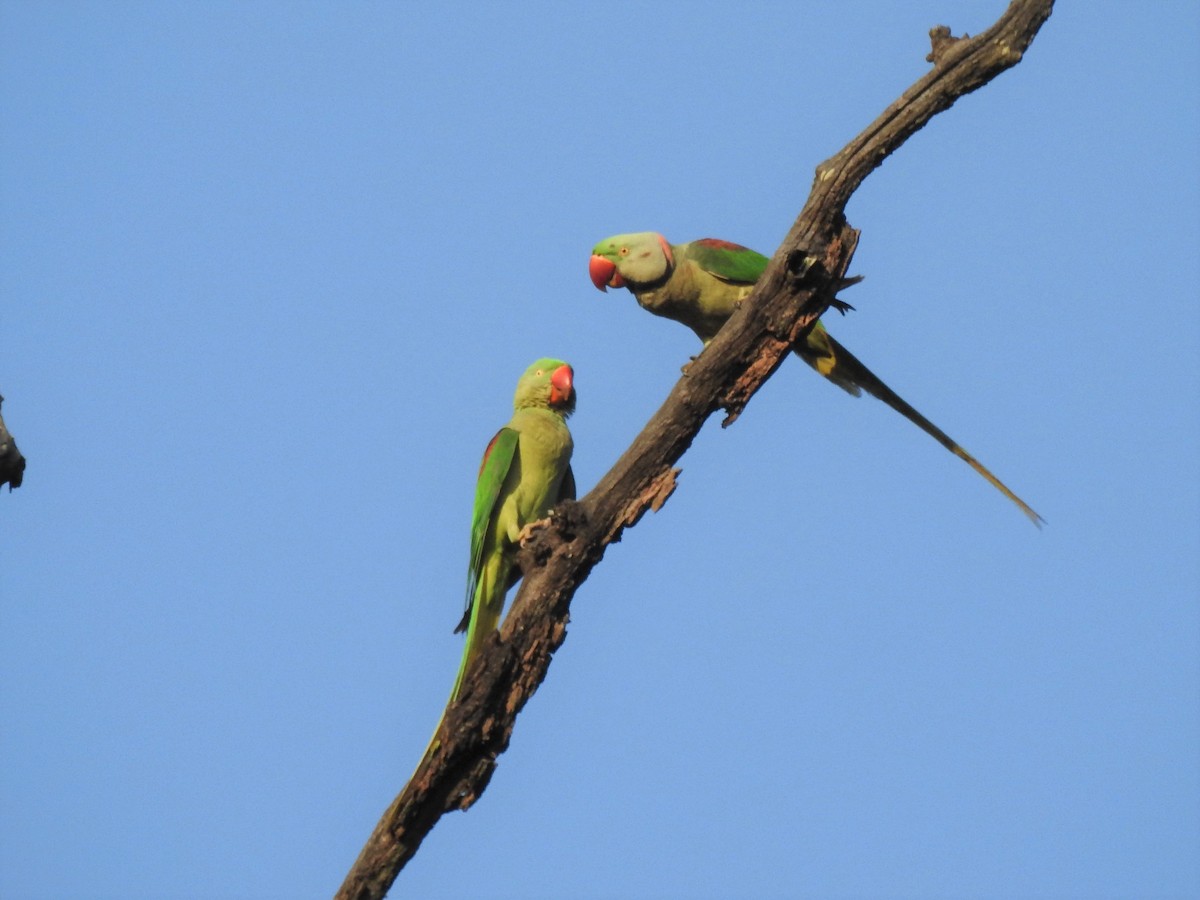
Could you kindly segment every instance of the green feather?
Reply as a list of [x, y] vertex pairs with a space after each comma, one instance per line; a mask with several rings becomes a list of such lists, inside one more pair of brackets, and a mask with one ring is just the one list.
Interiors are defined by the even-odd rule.
[[740, 245], [715, 239], [701, 239], [676, 248], [677, 254], [693, 261], [704, 270], [724, 281], [739, 284], [753, 284], [762, 275], [769, 261], [768, 257]]
[[[601, 259], [592, 280], [599, 287], [624, 283], [643, 308], [656, 315], [683, 323], [707, 345], [750, 293], [769, 262], [768, 258], [746, 247], [726, 241], [707, 238], [680, 245], [669, 245], [664, 237], [654, 231], [616, 235], [597, 244], [593, 250], [593, 265], [598, 257], [608, 260], [619, 277], [610, 280]], [[856, 397], [865, 391], [894, 409], [961, 459], [1017, 505], [1039, 527], [1043, 519], [969, 453], [906, 402], [830, 336], [820, 320], [792, 350], [829, 381]], [[841, 287], [856, 283], [857, 279], [847, 279]]]
[[486, 449], [478, 478], [473, 509], [465, 612], [456, 631], [467, 630], [464, 652], [451, 697], [456, 698], [470, 663], [499, 624], [506, 592], [521, 575], [516, 559], [521, 532], [528, 525], [544, 517], [563, 498], [565, 488], [574, 494], [574, 480], [569, 465], [573, 442], [564, 420], [574, 411], [575, 394], [570, 366], [559, 360], [544, 358], [531, 365], [519, 380], [514, 399], [514, 413], [508, 425], [500, 430]]
[[[570, 464], [573, 442], [565, 421], [575, 408], [573, 373], [567, 363], [546, 357], [532, 364], [519, 379], [514, 399], [514, 413], [507, 426], [499, 430], [485, 450], [477, 481], [472, 513], [466, 611], [455, 631], [467, 630], [464, 649], [447, 708], [458, 698], [466, 673], [488, 638], [498, 628], [506, 592], [522, 576], [515, 558], [524, 528], [547, 515], [562, 499], [574, 499], [576, 487]], [[421, 759], [437, 749], [445, 710]]]
[[474, 598], [482, 567], [484, 540], [489, 522], [496, 513], [497, 502], [518, 447], [519, 433], [506, 426], [497, 433], [486, 449], [477, 481], [471, 524], [470, 551], [464, 615], [454, 632], [465, 631], [469, 624]]

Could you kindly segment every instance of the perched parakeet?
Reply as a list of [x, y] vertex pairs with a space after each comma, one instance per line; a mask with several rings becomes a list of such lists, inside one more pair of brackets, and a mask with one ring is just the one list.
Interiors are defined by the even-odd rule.
[[565, 420], [574, 411], [576, 399], [572, 367], [558, 359], [540, 359], [530, 366], [517, 382], [512, 420], [496, 434], [486, 448], [478, 476], [471, 525], [470, 554], [464, 616], [455, 631], [467, 631], [463, 657], [450, 699], [456, 699], [469, 664], [499, 623], [507, 589], [521, 577], [515, 556], [523, 531], [532, 523], [544, 518], [560, 500], [575, 498], [575, 481], [570, 465], [573, 443]]
[[[598, 289], [627, 287], [642, 307], [655, 314], [686, 324], [707, 345], [749, 293], [767, 266], [768, 258], [743, 246], [717, 239], [703, 239], [673, 246], [659, 233], [645, 232], [612, 236], [595, 245], [589, 264], [590, 279]], [[793, 347], [794, 352], [830, 381], [857, 397], [864, 390], [904, 416], [965, 462], [1012, 501], [1040, 528], [1041, 517], [962, 447], [900, 397], [832, 337], [819, 321], [802, 341]]]

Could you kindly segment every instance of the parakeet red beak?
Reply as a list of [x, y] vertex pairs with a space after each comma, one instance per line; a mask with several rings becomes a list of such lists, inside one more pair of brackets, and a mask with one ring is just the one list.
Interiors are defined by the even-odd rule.
[[605, 257], [593, 253], [589, 263], [589, 275], [594, 285], [603, 292], [609, 287], [619, 288], [625, 285], [624, 280], [617, 271], [614, 263]]
[[553, 372], [550, 379], [551, 387], [549, 399], [550, 406], [559, 406], [567, 404], [571, 398], [573, 387], [573, 369], [568, 365], [564, 364]]

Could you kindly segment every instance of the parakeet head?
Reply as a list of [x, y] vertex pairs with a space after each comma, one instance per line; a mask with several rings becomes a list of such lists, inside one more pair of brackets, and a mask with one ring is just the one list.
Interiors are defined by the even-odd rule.
[[653, 284], [669, 276], [674, 264], [673, 256], [670, 245], [662, 235], [655, 232], [641, 232], [614, 236], [601, 241], [594, 247], [589, 266], [589, 273], [594, 286], [603, 291], [609, 287], [620, 288], [629, 284], [640, 285]]
[[555, 410], [565, 416], [571, 415], [575, 409], [576, 395], [573, 383], [573, 368], [568, 364], [558, 359], [544, 358], [538, 360], [529, 367], [519, 380], [514, 400], [514, 408], [543, 407]]

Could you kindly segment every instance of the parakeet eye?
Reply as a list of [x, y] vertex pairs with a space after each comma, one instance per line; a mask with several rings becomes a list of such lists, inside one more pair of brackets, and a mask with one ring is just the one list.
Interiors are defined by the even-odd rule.
[[536, 376], [540, 376], [544, 375], [544, 370], [539, 368], [536, 372]]
[[627, 256], [629, 253], [629, 248], [624, 246], [618, 249], [619, 255], [623, 256]]

